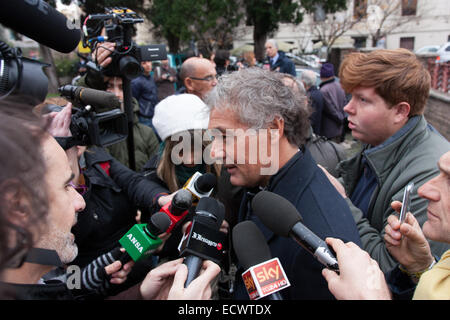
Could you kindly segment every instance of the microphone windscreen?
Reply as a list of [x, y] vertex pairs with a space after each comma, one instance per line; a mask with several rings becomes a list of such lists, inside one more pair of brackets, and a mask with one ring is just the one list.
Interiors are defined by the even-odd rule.
[[272, 259], [270, 249], [262, 233], [256, 225], [252, 221], [248, 220], [240, 223], [235, 226], [232, 231], [232, 235], [233, 247], [239, 261], [245, 270], [253, 266], [268, 260]]
[[165, 213], [161, 212], [156, 212], [158, 213], [153, 214], [150, 219], [150, 223], [146, 226], [153, 235], [158, 235], [166, 231], [170, 225], [171, 221], [169, 217]]
[[212, 173], [209, 172], [202, 175], [196, 180], [195, 185], [196, 190], [200, 192], [201, 193], [206, 193], [208, 192], [216, 186], [217, 180], [216, 176]]
[[225, 216], [225, 209], [223, 204], [219, 201], [213, 198], [209, 197], [204, 197], [199, 199], [196, 209], [196, 214], [193, 218], [197, 220], [208, 225], [216, 230], [219, 230]]
[[189, 209], [192, 204], [192, 195], [189, 191], [184, 189], [180, 189], [174, 196], [172, 200], [171, 209], [173, 209], [172, 213], [176, 215], [180, 214], [184, 211]]
[[84, 104], [88, 104], [97, 107], [109, 109], [116, 108], [120, 108], [120, 101], [114, 93], [94, 89], [86, 88], [82, 88], [80, 94], [80, 99]]
[[77, 46], [81, 37], [81, 30], [76, 28], [74, 24], [68, 21], [66, 17], [48, 4], [42, 0], [24, 1], [26, 0], [16, 0], [12, 1], [0, 1], [0, 23], [7, 27], [32, 39], [44, 45], [62, 53], [68, 53], [74, 50]]
[[289, 233], [295, 224], [302, 221], [302, 218], [300, 214], [293, 204], [281, 196], [269, 191], [261, 191], [252, 199], [252, 207], [254, 214], [258, 216], [266, 227], [270, 229], [277, 235], [285, 237], [289, 237]]

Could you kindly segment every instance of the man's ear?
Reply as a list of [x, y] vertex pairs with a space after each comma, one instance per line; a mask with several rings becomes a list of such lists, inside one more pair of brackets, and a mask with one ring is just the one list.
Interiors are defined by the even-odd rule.
[[184, 84], [185, 86], [188, 91], [193, 91], [194, 87], [193, 89], [193, 82], [191, 78], [187, 77], [186, 79], [185, 77]]
[[278, 116], [277, 115], [268, 128], [270, 131], [271, 129], [270, 133], [271, 141], [274, 142], [279, 141], [284, 135], [284, 119]]
[[25, 198], [21, 189], [10, 185], [3, 193], [2, 197], [3, 199], [7, 214], [7, 218], [10, 223], [16, 225], [26, 225], [28, 221], [28, 213], [30, 212], [29, 203]]
[[396, 112], [394, 117], [394, 121], [397, 123], [400, 123], [408, 121], [411, 109], [410, 105], [406, 102], [401, 102], [394, 106], [395, 109], [396, 107]]

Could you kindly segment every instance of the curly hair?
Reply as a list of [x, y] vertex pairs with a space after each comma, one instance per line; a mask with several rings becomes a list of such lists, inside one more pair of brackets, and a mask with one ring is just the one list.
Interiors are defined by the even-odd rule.
[[[0, 148], [1, 152], [0, 161], [3, 167], [0, 171], [0, 271], [7, 267], [17, 267], [24, 257], [27, 250], [33, 246], [33, 235], [30, 228], [40, 231], [43, 226], [40, 222], [46, 216], [48, 209], [47, 191], [43, 183], [47, 169], [41, 151], [42, 140], [48, 136], [39, 120], [32, 113], [30, 107], [2, 101], [0, 105]], [[16, 213], [26, 216], [25, 222], [18, 223], [15, 217]]]
[[407, 102], [411, 108], [409, 116], [411, 116], [423, 114], [430, 89], [431, 83], [431, 78], [429, 73], [422, 63], [418, 60], [415, 54], [406, 49], [386, 50], [379, 49], [369, 53], [353, 53], [347, 56], [343, 61], [341, 65], [339, 75], [341, 85], [346, 92], [350, 93], [357, 87], [371, 87], [375, 88], [375, 92], [384, 99], [387, 104], [391, 107], [401, 102]]
[[210, 92], [205, 99], [205, 103], [211, 108], [226, 109], [230, 109], [238, 115], [240, 122], [256, 130], [266, 128], [278, 117], [284, 120], [284, 133], [289, 143], [298, 146], [305, 144], [310, 124], [309, 113], [306, 96], [297, 92], [288, 86], [283, 81], [283, 75], [270, 71], [257, 68], [249, 68], [228, 74], [224, 74], [218, 79], [218, 83]]

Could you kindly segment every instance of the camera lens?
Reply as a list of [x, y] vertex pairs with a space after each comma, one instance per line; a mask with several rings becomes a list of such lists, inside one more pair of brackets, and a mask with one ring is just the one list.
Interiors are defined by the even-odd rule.
[[126, 77], [131, 80], [137, 77], [142, 73], [142, 69], [140, 64], [134, 57], [130, 56], [126, 56], [122, 58], [121, 58], [119, 63], [119, 67], [120, 73]]

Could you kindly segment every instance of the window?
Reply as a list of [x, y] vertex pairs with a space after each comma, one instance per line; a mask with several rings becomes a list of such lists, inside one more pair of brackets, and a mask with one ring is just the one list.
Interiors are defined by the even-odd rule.
[[402, 16], [405, 16], [416, 15], [417, 4], [417, 0], [402, 0]]
[[362, 19], [366, 16], [367, 6], [367, 0], [354, 0], [354, 6], [353, 15], [354, 19], [359, 20], [357, 19]]
[[352, 37], [354, 41], [354, 47], [358, 49], [359, 48], [364, 48], [366, 47], [366, 43], [367, 37]]
[[414, 48], [414, 42], [415, 38], [413, 37], [404, 37], [400, 38], [400, 48], [404, 48], [406, 49], [413, 50]]

